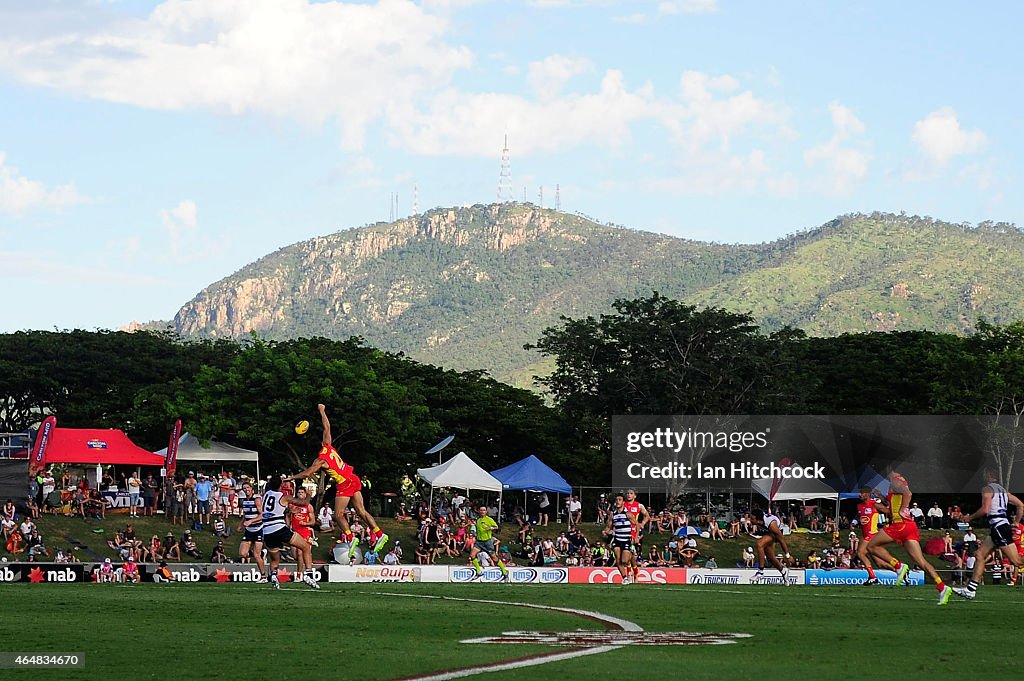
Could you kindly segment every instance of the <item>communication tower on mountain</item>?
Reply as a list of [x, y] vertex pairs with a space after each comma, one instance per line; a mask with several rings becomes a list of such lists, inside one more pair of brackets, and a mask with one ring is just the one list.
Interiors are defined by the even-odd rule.
[[513, 201], [514, 197], [512, 191], [511, 166], [507, 137], [505, 134], [497, 191], [497, 202]]

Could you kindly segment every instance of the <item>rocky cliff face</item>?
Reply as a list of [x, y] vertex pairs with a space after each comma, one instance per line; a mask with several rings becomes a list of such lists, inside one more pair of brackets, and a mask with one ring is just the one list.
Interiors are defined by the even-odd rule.
[[1024, 317], [1024, 305], [1010, 283], [1024, 279], [1024, 235], [1011, 225], [985, 223], [970, 229], [925, 218], [881, 214], [842, 216], [818, 228], [767, 244], [736, 246], [704, 243], [597, 224], [587, 219], [519, 203], [436, 209], [414, 218], [348, 230], [284, 247], [203, 290], [177, 313], [172, 326], [182, 335], [239, 337], [253, 332], [276, 339], [318, 335], [334, 338], [359, 336], [380, 349], [404, 352], [415, 359], [456, 369], [486, 369], [500, 379], [518, 374], [520, 386], [528, 384], [530, 368], [539, 358], [522, 349], [563, 316], [579, 317], [607, 313], [612, 300], [658, 292], [687, 302], [751, 313], [765, 327], [797, 326], [818, 335], [914, 328], [967, 333], [980, 315], [998, 324]]

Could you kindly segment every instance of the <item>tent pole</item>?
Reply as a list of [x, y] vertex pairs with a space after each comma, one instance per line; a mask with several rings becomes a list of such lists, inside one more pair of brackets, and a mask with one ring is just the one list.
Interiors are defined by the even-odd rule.
[[499, 492], [498, 509], [496, 521], [500, 524], [502, 521], [502, 511], [503, 507], [502, 503], [503, 495], [503, 487]]

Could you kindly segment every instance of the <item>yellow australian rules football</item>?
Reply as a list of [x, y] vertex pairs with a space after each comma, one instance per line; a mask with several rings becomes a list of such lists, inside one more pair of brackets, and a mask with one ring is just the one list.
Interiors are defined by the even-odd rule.
[[301, 420], [296, 424], [295, 429], [296, 434], [301, 435], [305, 434], [310, 429], [310, 424], [308, 420]]

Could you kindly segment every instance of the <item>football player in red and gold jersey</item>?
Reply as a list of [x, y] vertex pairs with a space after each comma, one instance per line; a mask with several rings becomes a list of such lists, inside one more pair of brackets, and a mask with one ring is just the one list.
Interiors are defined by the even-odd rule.
[[335, 498], [335, 518], [343, 533], [343, 540], [350, 544], [350, 554], [354, 553], [358, 540], [353, 534], [345, 516], [345, 510], [351, 500], [356, 512], [365, 522], [371, 533], [374, 551], [379, 552], [386, 544], [389, 538], [379, 527], [376, 521], [365, 507], [361, 493], [362, 483], [350, 464], [344, 461], [332, 444], [331, 428], [324, 404], [318, 404], [323, 427], [322, 446], [316, 459], [310, 467], [301, 473], [287, 477], [285, 480], [297, 480], [307, 478], [322, 470], [334, 481], [336, 487]]
[[863, 538], [857, 548], [857, 555], [867, 570], [870, 578], [863, 584], [868, 585], [878, 585], [879, 581], [873, 569], [871, 555], [868, 551], [868, 545], [873, 537], [879, 530], [879, 510], [887, 511], [888, 509], [873, 498], [871, 488], [864, 487], [860, 489], [860, 502], [857, 507], [858, 519]]
[[886, 500], [891, 521], [881, 532], [877, 532], [868, 543], [867, 549], [870, 554], [891, 567], [897, 573], [896, 585], [903, 583], [910, 569], [908, 564], [902, 563], [891, 555], [885, 547], [885, 544], [896, 542], [901, 544], [914, 561], [934, 582], [939, 593], [938, 605], [946, 605], [953, 592], [951, 588], [945, 585], [935, 569], [924, 557], [920, 543], [920, 534], [916, 523], [909, 512], [912, 493], [905, 478], [890, 467], [888, 476], [890, 485]]

